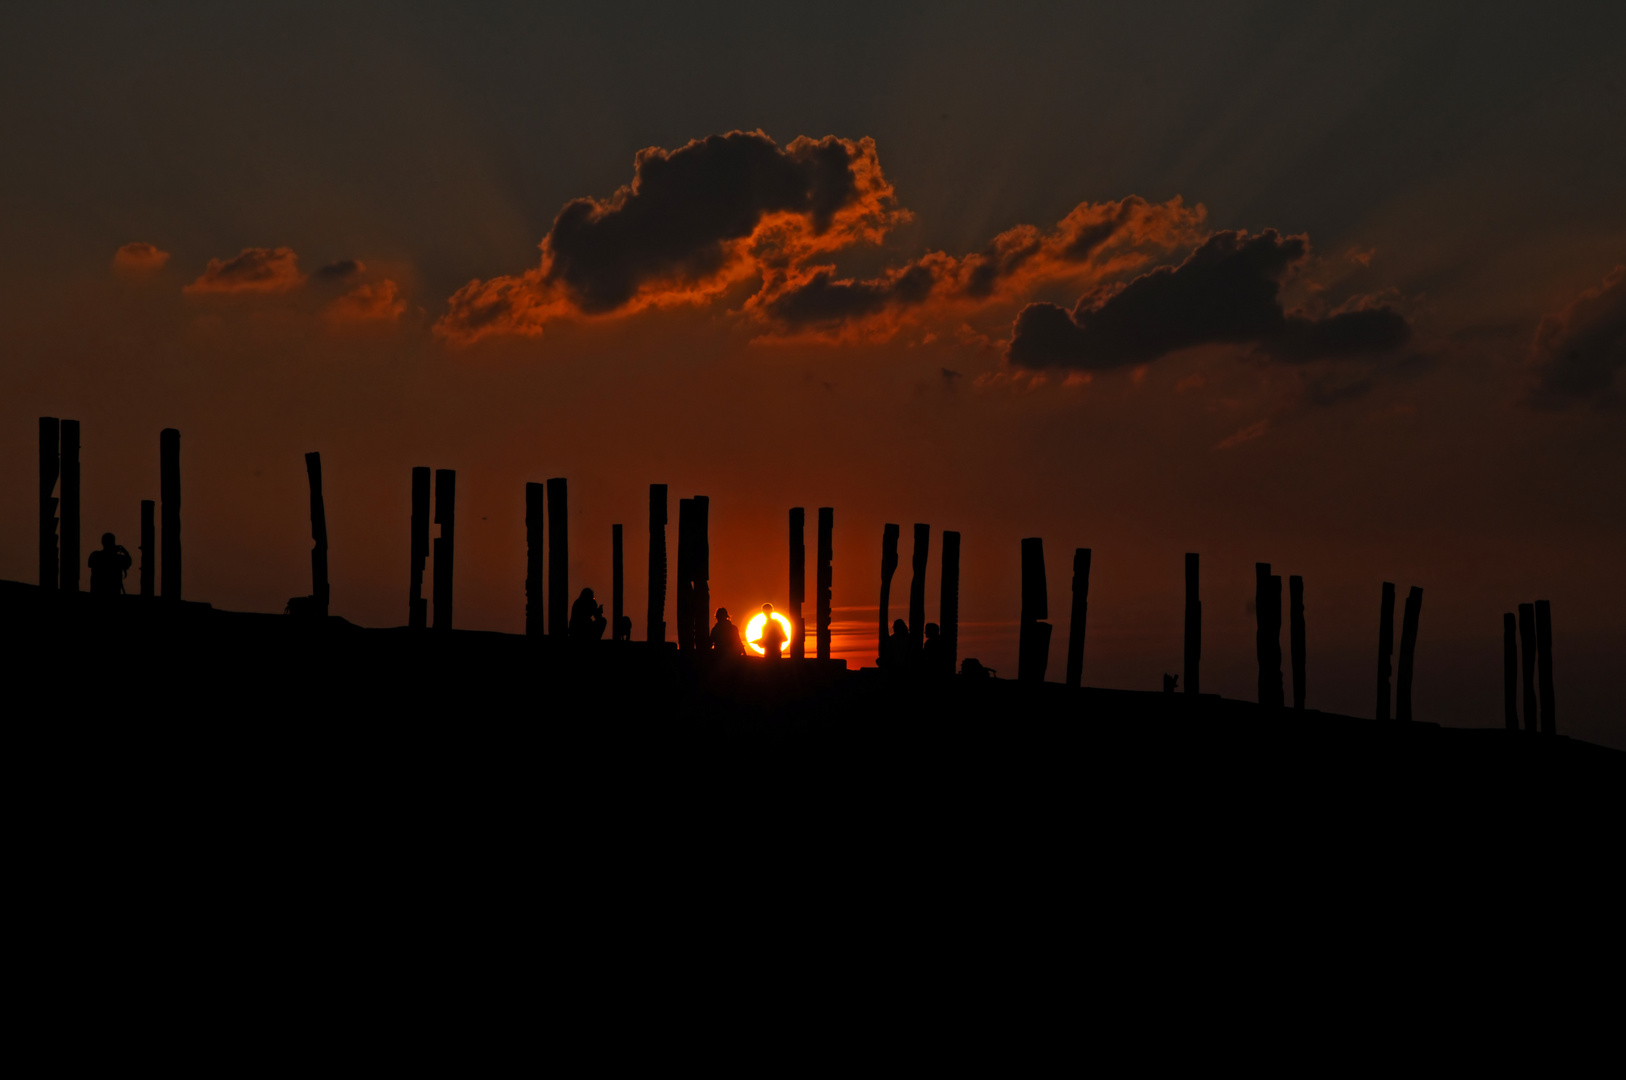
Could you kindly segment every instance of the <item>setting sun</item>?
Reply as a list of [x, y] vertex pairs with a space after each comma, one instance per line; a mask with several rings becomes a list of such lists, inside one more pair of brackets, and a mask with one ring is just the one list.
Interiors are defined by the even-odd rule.
[[[766, 614], [758, 613], [748, 623], [745, 635], [747, 645], [756, 655], [765, 656], [765, 651], [760, 642], [765, 624]], [[780, 648], [781, 654], [788, 654], [790, 647], [792, 629], [787, 619], [775, 611], [772, 616], [780, 625], [783, 632], [783, 638]]]

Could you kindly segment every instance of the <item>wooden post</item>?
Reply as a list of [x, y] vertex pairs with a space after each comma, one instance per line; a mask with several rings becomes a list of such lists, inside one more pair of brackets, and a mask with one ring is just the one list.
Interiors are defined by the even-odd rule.
[[823, 507], [818, 510], [816, 569], [816, 654], [818, 659], [827, 660], [831, 658], [831, 644], [833, 533], [833, 507]]
[[567, 636], [571, 601], [569, 594], [568, 570], [569, 546], [567, 479], [563, 478], [549, 478], [546, 483], [547, 494], [548, 566], [548, 634], [560, 638]]
[[1404, 609], [1397, 680], [1396, 719], [1408, 722], [1412, 720], [1412, 703], [1411, 696], [1414, 667], [1414, 658], [1423, 589], [1413, 586], [1409, 590]]
[[947, 667], [941, 674], [954, 675], [958, 666], [959, 573], [961, 534], [957, 531], [945, 530], [942, 536], [943, 547], [941, 559], [940, 604], [940, 614], [939, 621], [943, 652]]
[[182, 569], [180, 460], [180, 434], [177, 429], [167, 428], [160, 432], [160, 595], [165, 601], [178, 602], [182, 599]]
[[695, 528], [695, 536], [692, 551], [693, 588], [692, 609], [694, 623], [693, 634], [694, 648], [709, 651], [711, 614], [709, 587], [709, 496], [696, 496], [692, 499], [694, 507], [692, 512]]
[[678, 646], [680, 652], [694, 649], [693, 580], [694, 508], [693, 499], [679, 499], [677, 573], [675, 600]]
[[1535, 605], [1536, 636], [1540, 686], [1540, 730], [1543, 735], [1556, 735], [1555, 700], [1553, 683], [1550, 605], [1547, 600], [1538, 600]]
[[1524, 730], [1533, 733], [1537, 731], [1537, 703], [1536, 680], [1537, 651], [1535, 609], [1533, 604], [1520, 604], [1518, 608], [1519, 626], [1521, 645], [1521, 664], [1523, 680], [1523, 700]]
[[1073, 560], [1072, 591], [1066, 675], [1066, 685], [1076, 689], [1082, 687], [1087, 617], [1087, 604], [1092, 553], [1092, 548], [1076, 548]]
[[930, 525], [916, 523], [914, 527], [912, 558], [912, 571], [909, 606], [909, 629], [914, 650], [918, 656], [923, 645], [925, 617], [926, 572], [929, 559]]
[[624, 612], [623, 530], [622, 524], [612, 524], [612, 605], [611, 640], [617, 640]]
[[546, 565], [545, 561], [546, 485], [539, 482], [527, 482], [525, 486], [525, 517], [527, 549], [525, 588], [526, 603], [525, 612], [525, 632], [527, 636], [543, 637], [546, 627], [545, 587]]
[[1394, 641], [1394, 619], [1395, 587], [1393, 583], [1383, 582], [1380, 611], [1379, 644], [1379, 660], [1377, 689], [1376, 718], [1380, 721], [1386, 721], [1390, 719], [1392, 661]]
[[409, 626], [413, 629], [426, 629], [428, 622], [427, 601], [422, 594], [426, 562], [430, 556], [431, 472], [430, 467], [413, 467], [411, 479]]
[[1303, 578], [1293, 574], [1289, 579], [1290, 644], [1293, 681], [1293, 709], [1301, 711], [1305, 708], [1306, 694], [1306, 638], [1303, 596]]
[[140, 544], [141, 560], [139, 572], [139, 591], [142, 598], [151, 598], [154, 594], [154, 577], [156, 566], [155, 513], [156, 503], [152, 500], [141, 500], [140, 505]]
[[1183, 676], [1185, 680], [1184, 692], [1193, 695], [1199, 694], [1200, 666], [1202, 635], [1201, 606], [1199, 591], [1199, 553], [1185, 553], [1185, 591]]
[[59, 475], [60, 420], [54, 417], [40, 417], [38, 423], [39, 469], [39, 512], [38, 531], [39, 553], [39, 585], [42, 590], [54, 592], [59, 588], [57, 522], [57, 500], [54, 495]]
[[330, 593], [328, 570], [328, 539], [319, 451], [305, 454], [309, 487], [311, 531], [313, 542], [311, 554], [313, 616], [325, 619], [329, 613]]
[[1518, 667], [1516, 636], [1516, 616], [1512, 613], [1505, 613], [1503, 617], [1504, 719], [1504, 725], [1507, 730], [1518, 731], [1519, 724], [1517, 703]]
[[447, 631], [453, 627], [455, 532], [455, 470], [437, 469], [434, 476], [435, 482], [434, 522], [440, 526], [440, 533], [433, 541], [433, 629]]
[[646, 621], [646, 641], [653, 643], [663, 643], [665, 639], [665, 624], [664, 617], [667, 583], [667, 561], [666, 528], [668, 521], [667, 484], [651, 484], [649, 499], [648, 579]]
[[893, 575], [898, 565], [898, 556], [897, 549], [900, 530], [898, 524], [884, 524], [881, 570], [881, 587], [878, 613], [879, 625], [878, 656], [883, 657], [887, 656], [890, 631], [889, 612], [890, 589]]
[[1019, 681], [1026, 683], [1042, 683], [1047, 669], [1049, 644], [1053, 628], [1046, 620], [1048, 616], [1047, 590], [1042, 538], [1024, 538], [1021, 542], [1021, 576], [1022, 598], [1019, 631]]
[[1271, 575], [1271, 563], [1256, 563], [1256, 648], [1258, 668], [1258, 702], [1262, 708], [1280, 710], [1284, 703], [1280, 637], [1281, 621], [1281, 584], [1279, 575]]
[[803, 620], [803, 606], [805, 599], [805, 509], [798, 507], [789, 510], [789, 586], [787, 606], [787, 618], [791, 625], [790, 659], [795, 660], [805, 659], [805, 624]]
[[61, 488], [60, 519], [61, 525], [60, 548], [60, 588], [63, 593], [74, 594], [79, 593], [82, 578], [81, 553], [80, 421], [64, 419], [60, 426], [60, 454]]

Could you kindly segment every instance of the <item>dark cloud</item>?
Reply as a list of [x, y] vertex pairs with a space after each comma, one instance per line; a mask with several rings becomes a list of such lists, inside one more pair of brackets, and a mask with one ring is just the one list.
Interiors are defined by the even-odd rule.
[[1586, 290], [1564, 309], [1543, 319], [1535, 336], [1530, 359], [1535, 371], [1534, 399], [1537, 404], [1553, 407], [1583, 399], [1609, 396], [1620, 372], [1626, 368], [1626, 265], [1617, 267], [1597, 286]]
[[916, 263], [877, 279], [865, 280], [836, 280], [834, 268], [820, 267], [794, 288], [785, 290], [761, 305], [761, 310], [773, 321], [791, 326], [842, 324], [857, 319], [868, 318], [890, 308], [905, 308], [920, 305], [930, 296], [938, 281], [938, 276], [930, 264]]
[[1018, 316], [1008, 356], [1013, 365], [1032, 369], [1054, 367], [1101, 370], [1149, 362], [1176, 350], [1206, 344], [1247, 344], [1290, 362], [1394, 350], [1408, 340], [1410, 329], [1402, 315], [1384, 307], [1343, 312], [1320, 318], [1285, 313], [1279, 298], [1281, 282], [1309, 253], [1304, 236], [1282, 237], [1272, 229], [1254, 236], [1230, 231], [1215, 234], [1178, 266], [1156, 268], [1115, 291], [1083, 297], [1071, 313], [1053, 304], [1031, 303]]
[[365, 271], [365, 264], [356, 259], [345, 259], [336, 261], [323, 266], [316, 273], [316, 277], [330, 281], [336, 281], [345, 280], [356, 276]]
[[305, 279], [297, 267], [297, 256], [290, 247], [248, 248], [230, 260], [210, 259], [202, 275], [184, 288], [183, 292], [195, 294], [269, 293], [288, 291], [301, 285]]

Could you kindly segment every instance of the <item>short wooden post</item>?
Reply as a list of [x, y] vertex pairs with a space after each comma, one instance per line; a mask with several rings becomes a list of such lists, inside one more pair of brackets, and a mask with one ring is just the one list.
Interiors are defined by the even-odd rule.
[[805, 624], [803, 620], [803, 606], [805, 599], [805, 508], [790, 508], [788, 522], [789, 570], [787, 618], [791, 625], [790, 659], [795, 660], [805, 659]]
[[525, 519], [527, 548], [525, 590], [525, 632], [527, 636], [544, 636], [546, 627], [545, 587], [546, 567], [545, 557], [546, 485], [539, 482], [527, 482], [525, 486]]
[[1504, 685], [1504, 725], [1507, 730], [1518, 730], [1519, 724], [1517, 701], [1518, 672], [1516, 616], [1512, 613], [1505, 613], [1503, 617], [1503, 663]]
[[1391, 689], [1392, 659], [1394, 648], [1394, 619], [1395, 587], [1393, 583], [1383, 582], [1380, 610], [1379, 645], [1379, 660], [1377, 688], [1376, 718], [1382, 722], [1391, 719]]
[[612, 524], [612, 607], [611, 640], [618, 640], [624, 612], [623, 529], [622, 524]]
[[961, 535], [958, 531], [945, 530], [942, 535], [939, 627], [947, 670], [941, 673], [951, 675], [957, 670], [958, 660], [959, 575]]
[[667, 583], [667, 560], [666, 527], [668, 523], [668, 493], [666, 484], [651, 484], [649, 498], [648, 580], [646, 618], [646, 641], [653, 643], [665, 642], [665, 624], [664, 617]]
[[328, 540], [321, 466], [319, 452], [310, 452], [305, 455], [309, 488], [311, 529], [313, 542], [311, 554], [313, 616], [325, 619], [329, 613], [330, 593], [328, 570]]
[[56, 592], [59, 586], [57, 520], [58, 501], [54, 494], [60, 472], [60, 419], [53, 417], [40, 417], [38, 421], [39, 477], [38, 561], [39, 565], [39, 586], [44, 591]]
[[1413, 586], [1409, 590], [1404, 609], [1396, 690], [1396, 719], [1406, 722], [1412, 721], [1412, 690], [1414, 667], [1414, 659], [1423, 589]]
[[1184, 693], [1194, 695], [1199, 694], [1200, 663], [1202, 634], [1201, 605], [1199, 591], [1199, 553], [1185, 553], [1184, 654], [1183, 659]]
[[1520, 604], [1518, 608], [1521, 649], [1521, 664], [1523, 680], [1523, 697], [1524, 731], [1535, 733], [1538, 729], [1536, 678], [1537, 654], [1537, 637], [1534, 604]]
[[1092, 554], [1092, 548], [1076, 548], [1073, 559], [1072, 596], [1069, 629], [1066, 677], [1066, 685], [1076, 689], [1081, 687], [1084, 663], [1089, 583]]
[[141, 500], [140, 505], [140, 544], [141, 560], [139, 572], [139, 589], [141, 597], [148, 598], [154, 596], [154, 578], [156, 566], [155, 511], [156, 507], [154, 500]]
[[1019, 681], [1026, 683], [1042, 683], [1047, 669], [1049, 644], [1053, 628], [1046, 620], [1048, 616], [1047, 590], [1042, 538], [1024, 538], [1021, 542], [1021, 567], [1022, 599], [1019, 629]]
[[440, 527], [440, 533], [433, 541], [433, 626], [434, 630], [449, 631], [453, 626], [455, 538], [455, 470], [437, 469], [435, 473], [435, 493], [434, 520]]
[[1289, 577], [1290, 646], [1293, 681], [1293, 709], [1301, 711], [1305, 708], [1306, 694], [1306, 638], [1303, 596], [1303, 578], [1297, 574]]
[[923, 645], [925, 617], [926, 572], [929, 559], [930, 525], [916, 523], [914, 527], [912, 558], [911, 566], [912, 570], [909, 606], [909, 631], [913, 646], [918, 655]]
[[180, 433], [177, 429], [165, 428], [160, 433], [160, 595], [165, 601], [178, 602], [182, 599], [182, 570], [180, 444]]
[[61, 485], [60, 520], [61, 524], [60, 549], [60, 590], [66, 594], [78, 594], [82, 579], [81, 556], [81, 519], [80, 424], [78, 420], [61, 420], [60, 433], [61, 444], [60, 453]]
[[569, 530], [568, 491], [566, 478], [559, 477], [547, 479], [548, 573], [548, 635], [561, 638], [567, 636], [571, 601], [568, 590]]
[[1538, 664], [1540, 681], [1540, 730], [1543, 735], [1556, 735], [1555, 698], [1553, 683], [1550, 605], [1547, 600], [1538, 600], [1535, 605], [1535, 612]]
[[423, 586], [427, 561], [431, 555], [430, 533], [431, 511], [431, 469], [427, 467], [413, 467], [411, 477], [409, 628], [423, 630], [428, 626], [428, 601], [423, 595]]
[[831, 620], [832, 616], [833, 508], [823, 507], [818, 510], [816, 569], [816, 654], [818, 659], [827, 660], [831, 658]]
[[888, 655], [890, 634], [889, 607], [891, 581], [898, 565], [898, 544], [900, 529], [897, 524], [884, 524], [881, 569], [881, 586], [878, 612], [879, 632], [878, 655], [883, 658]]

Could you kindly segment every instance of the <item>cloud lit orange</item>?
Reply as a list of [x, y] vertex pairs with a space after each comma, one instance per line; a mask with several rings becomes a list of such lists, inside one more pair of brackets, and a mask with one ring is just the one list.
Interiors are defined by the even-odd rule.
[[247, 248], [230, 260], [211, 259], [202, 275], [182, 290], [189, 294], [275, 293], [288, 291], [300, 286], [306, 278], [298, 270], [296, 253], [288, 247], [271, 248]]
[[331, 322], [352, 324], [365, 323], [377, 324], [394, 322], [405, 312], [406, 304], [399, 296], [399, 287], [393, 280], [385, 279], [375, 283], [362, 284], [327, 304], [324, 314]]
[[132, 276], [143, 276], [154, 273], [162, 269], [170, 259], [170, 253], [165, 251], [150, 243], [142, 242], [130, 242], [118, 248], [114, 255], [112, 262], [115, 269], [121, 273]]

